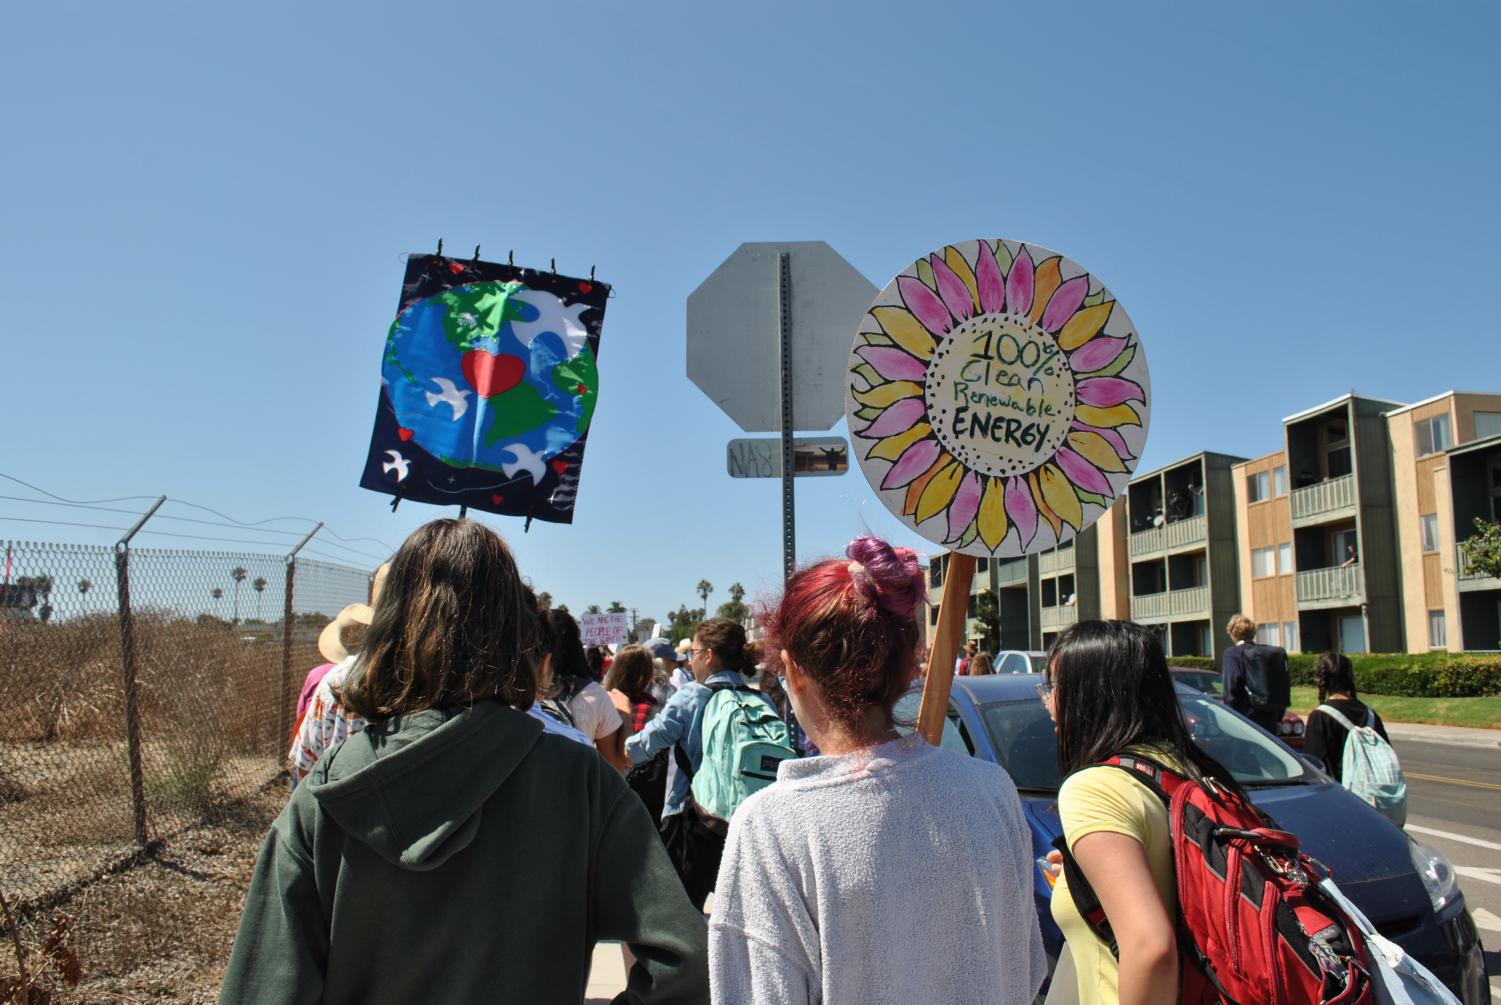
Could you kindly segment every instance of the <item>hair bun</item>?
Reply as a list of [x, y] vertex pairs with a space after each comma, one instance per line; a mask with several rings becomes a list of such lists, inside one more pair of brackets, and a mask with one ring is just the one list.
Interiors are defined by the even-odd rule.
[[846, 549], [846, 554], [852, 561], [851, 575], [857, 590], [880, 610], [904, 619], [910, 619], [925, 596], [923, 577], [916, 553], [912, 549], [894, 546], [876, 537], [867, 535], [854, 539]]

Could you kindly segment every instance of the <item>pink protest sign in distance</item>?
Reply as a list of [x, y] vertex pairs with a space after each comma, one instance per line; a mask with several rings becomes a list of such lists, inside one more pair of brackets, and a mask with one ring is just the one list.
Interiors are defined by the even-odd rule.
[[887, 508], [924, 537], [951, 550], [999, 559], [1041, 552], [1074, 538], [1099, 518], [1125, 489], [1146, 441], [1151, 399], [1147, 360], [1131, 318], [1100, 281], [1075, 262], [1037, 244], [985, 238], [946, 246], [912, 263], [882, 290], [860, 323], [849, 361], [846, 406], [853, 447], [865, 475]]

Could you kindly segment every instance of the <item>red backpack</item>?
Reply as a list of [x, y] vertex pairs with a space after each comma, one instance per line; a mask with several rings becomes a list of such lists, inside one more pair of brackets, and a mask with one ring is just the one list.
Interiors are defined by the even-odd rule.
[[[1158, 795], [1168, 807], [1178, 905], [1177, 941], [1181, 960], [1179, 1001], [1185, 1003], [1362, 1005], [1374, 1001], [1366, 943], [1354, 920], [1317, 886], [1328, 870], [1300, 851], [1297, 835], [1279, 830], [1243, 796], [1210, 780], [1196, 782], [1138, 755], [1110, 757], [1104, 764], [1126, 770]], [[1077, 908], [1093, 932], [1118, 956], [1117, 946], [1097, 897], [1060, 837], [1066, 879]]]

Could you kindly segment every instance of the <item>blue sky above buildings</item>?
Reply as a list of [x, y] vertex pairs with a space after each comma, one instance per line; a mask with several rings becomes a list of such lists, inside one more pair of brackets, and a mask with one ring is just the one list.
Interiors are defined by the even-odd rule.
[[[878, 287], [920, 254], [953, 241], [999, 235], [1055, 247], [1098, 275], [1130, 311], [1150, 358], [1154, 400], [1143, 471], [1204, 448], [1253, 456], [1279, 447], [1281, 417], [1348, 391], [1412, 402], [1448, 389], [1501, 390], [1494, 294], [1501, 244], [1495, 173], [1501, 146], [1501, 67], [1491, 50], [1501, 8], [1477, 1], [1419, 14], [1409, 5], [951, 5], [939, 11], [898, 4], [258, 5], [223, 11], [196, 5], [33, 5], [0, 15], [11, 48], [0, 73], [7, 95], [0, 281], [7, 310], [0, 347], [7, 429], [0, 469], [73, 499], [166, 494], [252, 521], [295, 513], [326, 521], [344, 537], [398, 541], [440, 509], [389, 502], [356, 487], [374, 414], [382, 342], [396, 307], [404, 253], [446, 247], [587, 275], [615, 284], [600, 351], [600, 394], [573, 527], [484, 518], [507, 536], [530, 578], [575, 608], [618, 599], [652, 617], [690, 603], [699, 578], [767, 594], [780, 578], [779, 484], [728, 478], [724, 443], [741, 433], [685, 378], [684, 299], [741, 241], [827, 240]], [[798, 482], [799, 556], [811, 560], [867, 530], [915, 545], [855, 473]], [[115, 531], [17, 522], [23, 518], [124, 525], [129, 516], [0, 501], [0, 537], [112, 542]], [[143, 535], [143, 546], [200, 543]]]

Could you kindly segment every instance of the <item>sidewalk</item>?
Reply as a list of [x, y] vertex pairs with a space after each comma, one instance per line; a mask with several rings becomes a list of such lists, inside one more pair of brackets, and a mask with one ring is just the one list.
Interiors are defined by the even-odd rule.
[[626, 987], [626, 973], [619, 943], [599, 943], [594, 951], [592, 968], [586, 990], [585, 1005], [605, 1005]]
[[1388, 734], [1393, 741], [1402, 740], [1457, 746], [1494, 749], [1501, 749], [1501, 730], [1383, 721]]

